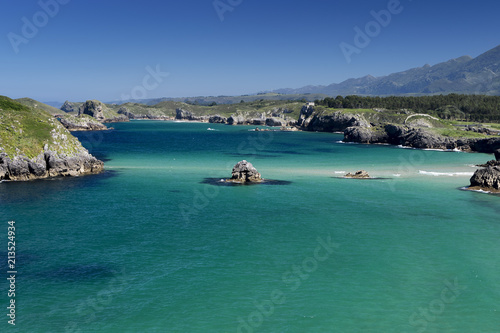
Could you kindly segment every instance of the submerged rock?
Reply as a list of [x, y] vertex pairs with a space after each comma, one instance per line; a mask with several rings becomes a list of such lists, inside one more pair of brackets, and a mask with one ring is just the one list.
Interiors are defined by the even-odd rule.
[[363, 170], [359, 170], [361, 171], [357, 171], [355, 174], [349, 173], [344, 176], [346, 178], [352, 178], [363, 179], [370, 178], [370, 176], [367, 171]]
[[244, 160], [239, 162], [233, 167], [232, 172], [232, 177], [227, 181], [246, 182], [258, 182], [262, 181], [261, 175], [257, 170], [250, 162]]

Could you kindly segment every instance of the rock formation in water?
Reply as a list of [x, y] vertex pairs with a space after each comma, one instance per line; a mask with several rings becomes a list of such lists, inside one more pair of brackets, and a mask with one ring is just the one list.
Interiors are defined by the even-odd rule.
[[485, 153], [491, 153], [500, 148], [500, 137], [486, 138], [482, 139], [478, 138], [455, 138], [445, 137], [434, 133], [428, 130], [420, 128], [413, 128], [400, 125], [387, 124], [382, 127], [374, 127], [370, 128], [355, 126], [345, 129], [344, 134], [344, 142], [373, 143], [385, 143], [423, 149], [437, 149], [450, 150], [457, 149], [463, 151], [473, 151]]
[[239, 182], [243, 183], [248, 182], [258, 182], [262, 181], [261, 175], [251, 163], [244, 160], [239, 162], [233, 167], [232, 172], [232, 177], [227, 181]]
[[481, 189], [481, 190], [497, 192], [500, 191], [500, 166], [489, 166], [485, 168], [478, 169], [470, 179], [470, 185], [469, 189]]
[[44, 110], [24, 106], [6, 97], [0, 96], [0, 108], [2, 112], [2, 128], [0, 128], [0, 180], [21, 181], [59, 176], [76, 176], [93, 173], [103, 172], [104, 164], [89, 153], [73, 135], [55, 118]]
[[344, 176], [346, 178], [350, 178], [363, 179], [370, 178], [370, 176], [367, 171], [363, 170], [359, 170], [361, 171], [357, 171], [355, 174], [349, 173]]

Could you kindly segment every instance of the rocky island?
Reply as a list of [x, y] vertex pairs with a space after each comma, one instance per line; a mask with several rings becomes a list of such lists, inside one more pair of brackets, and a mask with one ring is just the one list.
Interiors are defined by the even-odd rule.
[[483, 168], [477, 170], [471, 178], [470, 183], [469, 190], [480, 190], [489, 192], [500, 193], [500, 149], [495, 151], [495, 156], [496, 160], [490, 161], [483, 166]]
[[233, 167], [232, 172], [232, 177], [226, 180], [227, 182], [246, 183], [258, 183], [263, 181], [262, 177], [255, 167], [249, 162], [245, 160], [239, 162]]
[[352, 173], [348, 173], [343, 177], [346, 178], [363, 179], [367, 179], [371, 178], [367, 171], [363, 170], [360, 170], [353, 174]]
[[44, 110], [31, 108], [6, 97], [0, 96], [0, 122], [3, 126], [0, 130], [0, 180], [21, 181], [60, 176], [76, 176], [103, 172], [104, 164], [89, 153], [73, 135], [55, 118]]

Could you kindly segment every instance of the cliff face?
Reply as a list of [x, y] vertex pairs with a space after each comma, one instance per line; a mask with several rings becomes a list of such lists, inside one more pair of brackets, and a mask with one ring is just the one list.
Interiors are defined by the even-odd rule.
[[60, 176], [76, 176], [93, 173], [100, 173], [103, 169], [103, 162], [90, 155], [77, 139], [54, 117], [42, 110], [33, 109], [17, 103], [7, 97], [0, 97], [0, 180], [11, 180], [20, 181]]
[[331, 132], [339, 132], [351, 127], [355, 126], [363, 128], [369, 128], [371, 126], [362, 115], [339, 112], [336, 112], [330, 115], [323, 115], [319, 113], [316, 113], [313, 106], [306, 105], [302, 108], [297, 125], [301, 127], [302, 130], [310, 131]]
[[367, 128], [356, 126], [345, 129], [344, 134], [344, 142], [373, 143], [385, 143], [423, 149], [436, 149], [451, 150], [456, 149], [464, 151], [474, 151], [484, 153], [491, 153], [500, 148], [500, 137], [487, 138], [483, 139], [473, 138], [458, 138], [458, 139], [441, 136], [424, 129], [407, 127], [399, 125], [388, 124], [377, 128]]

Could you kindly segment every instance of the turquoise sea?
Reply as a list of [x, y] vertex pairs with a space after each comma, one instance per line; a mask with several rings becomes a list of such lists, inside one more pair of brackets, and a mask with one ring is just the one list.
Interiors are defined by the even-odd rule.
[[[464, 332], [500, 332], [500, 196], [461, 190], [475, 170], [471, 165], [492, 159], [490, 155], [405, 149], [392, 146], [343, 144], [341, 134], [294, 132], [254, 132], [252, 127], [194, 123], [136, 121], [113, 124], [113, 131], [76, 134], [93, 155], [106, 161], [106, 173], [93, 176], [0, 184], [0, 247], [2, 276], [7, 276], [7, 221], [16, 221], [16, 326], [8, 325], [8, 282], [4, 277], [0, 285], [0, 332], [336, 332]], [[247, 186], [223, 186], [215, 180], [230, 177], [232, 166], [245, 158], [266, 178], [284, 182]], [[379, 179], [359, 180], [338, 178], [345, 173], [363, 169]]]

